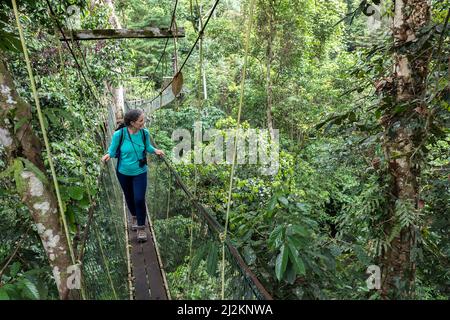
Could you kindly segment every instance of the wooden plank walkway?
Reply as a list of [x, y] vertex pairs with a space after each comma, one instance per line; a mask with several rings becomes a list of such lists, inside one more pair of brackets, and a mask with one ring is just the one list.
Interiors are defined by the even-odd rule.
[[[128, 223], [128, 230], [131, 253], [130, 252], [134, 289], [134, 300], [167, 300], [169, 299], [166, 287], [165, 276], [161, 269], [157, 251], [151, 226], [147, 218], [146, 225], [146, 229], [148, 238], [147, 242], [141, 243], [137, 241], [137, 232], [132, 230], [131, 229], [131, 223]], [[131, 215], [127, 209], [128, 221], [131, 221]]]

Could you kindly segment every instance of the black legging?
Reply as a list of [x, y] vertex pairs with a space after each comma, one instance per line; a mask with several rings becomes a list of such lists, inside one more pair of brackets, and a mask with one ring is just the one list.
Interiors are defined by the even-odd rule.
[[147, 185], [147, 172], [145, 172], [136, 176], [130, 176], [122, 174], [119, 172], [117, 172], [117, 176], [125, 196], [126, 201], [128, 208], [133, 216], [137, 217], [138, 226], [144, 226], [146, 219], [146, 214], [145, 197]]

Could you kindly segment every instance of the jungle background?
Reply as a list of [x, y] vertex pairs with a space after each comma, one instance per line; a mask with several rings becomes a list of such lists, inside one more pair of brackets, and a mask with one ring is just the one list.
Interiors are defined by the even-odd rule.
[[[392, 34], [393, 1], [327, 0], [256, 0], [250, 37], [241, 122], [243, 128], [280, 129], [280, 168], [275, 176], [262, 175], [254, 165], [240, 165], [236, 168], [229, 222], [230, 237], [247, 263], [275, 299], [448, 299], [450, 294], [449, 179], [450, 28], [448, 24], [450, 9], [448, 1], [432, 0], [429, 13], [407, 23], [417, 32], [411, 41], [398, 45], [401, 31]], [[71, 4], [80, 9], [80, 28], [85, 29], [112, 28], [120, 22], [122, 28], [170, 27], [175, 2], [150, 0], [116, 1], [24, 1], [18, 3], [38, 92], [70, 234], [75, 239], [79, 238], [94, 198], [103, 193], [98, 182], [102, 169], [100, 158], [106, 151], [100, 140], [108, 107], [116, 106], [120, 89], [127, 102], [152, 99], [188, 54], [214, 2], [210, 0], [177, 1], [176, 25], [185, 29], [186, 36], [176, 40], [103, 40], [95, 42], [72, 42], [72, 47], [96, 93], [89, 90], [65, 42], [61, 41], [56, 21], [65, 22], [71, 14], [67, 9]], [[24, 147], [23, 140], [31, 130], [39, 141], [43, 140], [11, 2], [3, 0], [0, 5], [0, 38], [1, 78], [12, 80], [17, 108], [8, 108], [7, 89], [2, 87], [0, 130], [9, 132], [14, 149], [3, 135], [0, 148], [0, 299], [59, 299], [47, 254], [25, 195], [21, 177], [25, 167], [41, 173], [42, 179], [52, 180], [46, 150], [30, 140], [31, 151]], [[201, 39], [183, 69], [184, 84], [181, 95], [173, 102], [154, 113], [149, 129], [158, 146], [171, 156], [173, 130], [183, 128], [193, 131], [194, 121], [201, 120], [205, 128], [226, 129], [236, 127], [250, 1], [224, 0], [219, 2]], [[160, 248], [168, 260], [167, 272], [173, 298], [213, 299], [208, 281], [193, 281], [186, 296], [185, 280], [191, 266], [188, 260], [178, 259], [188, 251], [189, 221], [186, 217], [175, 215], [155, 222]], [[231, 165], [179, 164], [177, 169], [201, 202], [213, 211], [219, 223], [224, 224]], [[379, 290], [370, 290], [366, 283], [368, 265], [381, 265], [390, 278]], [[392, 70], [403, 62], [400, 56], [409, 58], [413, 81], [403, 83]], [[368, 6], [378, 4], [384, 8], [380, 28], [370, 28]], [[107, 252], [115, 250], [114, 234], [99, 230]], [[181, 201], [170, 208], [171, 212], [187, 210]], [[421, 5], [427, 1], [402, 1], [404, 6]], [[196, 272], [198, 278], [207, 278], [209, 272]]]

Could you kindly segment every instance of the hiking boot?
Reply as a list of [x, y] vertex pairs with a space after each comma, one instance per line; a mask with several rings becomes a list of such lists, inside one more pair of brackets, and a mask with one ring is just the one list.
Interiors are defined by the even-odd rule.
[[131, 230], [135, 231], [136, 230], [138, 229], [137, 221], [137, 217], [136, 216], [132, 216], [131, 219]]
[[137, 234], [137, 238], [138, 242], [146, 242], [147, 240], [147, 235], [146, 230], [142, 228], [143, 229], [138, 229]]

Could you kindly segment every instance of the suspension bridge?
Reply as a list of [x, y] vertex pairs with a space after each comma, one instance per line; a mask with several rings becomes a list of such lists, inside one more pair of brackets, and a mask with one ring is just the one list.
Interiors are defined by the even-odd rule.
[[[230, 180], [230, 189], [225, 228], [215, 218], [215, 213], [203, 204], [177, 171], [176, 167], [168, 158], [152, 158], [149, 164], [147, 199], [147, 242], [138, 242], [136, 236], [129, 223], [130, 217], [117, 179], [112, 161], [104, 165], [98, 178], [99, 191], [95, 194], [88, 191], [90, 204], [86, 214], [81, 217], [82, 232], [75, 237], [70, 234], [62, 204], [58, 183], [52, 167], [52, 173], [58, 200], [61, 218], [70, 249], [70, 257], [73, 263], [81, 269], [80, 287], [68, 291], [64, 299], [133, 299], [140, 300], [197, 299], [273, 299], [250, 268], [228, 236], [227, 229], [234, 163]], [[48, 0], [47, 2], [50, 12], [60, 33], [60, 40], [64, 43], [75, 61], [80, 80], [86, 84], [86, 88], [99, 106], [97, 113], [102, 121], [98, 142], [106, 151], [118, 120], [112, 108], [106, 106], [95, 86], [87, 63], [78, 42], [84, 40], [135, 38], [167, 38], [164, 50], [155, 69], [155, 73], [166, 50], [169, 38], [173, 39], [176, 57], [177, 38], [184, 37], [184, 30], [176, 27], [176, 9], [178, 1], [175, 2], [170, 28], [142, 30], [64, 30]], [[205, 29], [217, 5], [217, 0], [210, 11], [204, 24], [201, 20], [198, 37], [179, 69], [176, 61], [174, 74], [171, 80], [166, 82], [157, 96], [149, 101], [140, 101], [139, 106], [151, 114], [176, 100], [182, 86], [182, 71], [191, 54], [203, 37]], [[30, 79], [51, 166], [51, 151], [47, 142], [46, 129], [41, 113], [30, 62], [16, 4], [13, 0], [15, 14]], [[173, 277], [174, 272], [181, 272], [183, 277]], [[82, 54], [77, 57], [76, 49]], [[82, 171], [86, 174], [86, 169], [83, 165]], [[183, 283], [176, 283], [181, 278]], [[246, 51], [248, 53], [248, 37]], [[130, 107], [126, 101], [126, 109]]]

